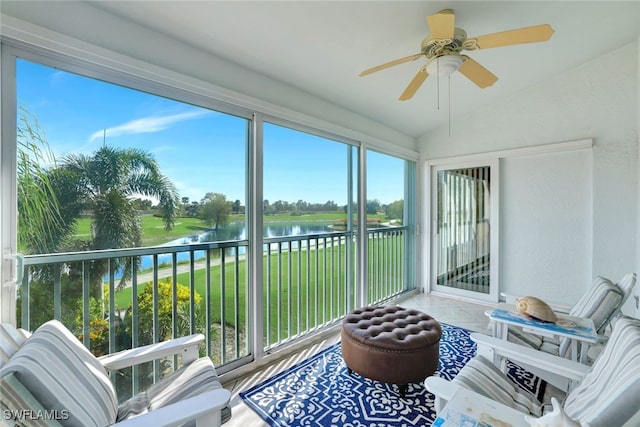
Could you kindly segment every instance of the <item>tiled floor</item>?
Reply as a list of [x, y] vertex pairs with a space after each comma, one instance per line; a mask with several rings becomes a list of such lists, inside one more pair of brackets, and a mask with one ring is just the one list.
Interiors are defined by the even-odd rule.
[[[223, 386], [231, 391], [232, 417], [225, 427], [239, 426], [244, 427], [269, 427], [266, 423], [240, 399], [239, 392], [251, 387], [265, 380], [287, 368], [309, 357], [322, 349], [339, 341], [339, 329], [336, 328], [335, 332], [318, 341], [295, 352], [286, 358], [267, 365], [238, 379], [226, 381]], [[429, 314], [441, 322], [480, 332], [487, 332], [488, 318], [483, 314], [490, 306], [420, 293], [398, 302], [402, 306], [416, 309]], [[224, 375], [221, 380], [225, 381]]]

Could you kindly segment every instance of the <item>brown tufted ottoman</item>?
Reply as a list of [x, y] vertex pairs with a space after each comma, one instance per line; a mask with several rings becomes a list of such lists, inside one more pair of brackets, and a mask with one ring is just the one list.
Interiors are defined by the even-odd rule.
[[409, 383], [421, 382], [436, 371], [438, 364], [441, 329], [439, 322], [422, 312], [397, 306], [360, 307], [346, 316], [342, 323], [341, 339], [343, 357], [348, 369], [370, 379], [398, 385], [401, 396], [404, 396]]

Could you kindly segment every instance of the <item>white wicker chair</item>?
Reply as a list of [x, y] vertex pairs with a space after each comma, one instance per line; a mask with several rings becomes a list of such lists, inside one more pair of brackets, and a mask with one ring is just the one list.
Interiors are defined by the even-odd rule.
[[[205, 339], [201, 334], [185, 337], [121, 352], [100, 358], [93, 356], [69, 330], [58, 321], [52, 320], [41, 326], [31, 335], [5, 324], [0, 326], [0, 364], [0, 409], [6, 414], [16, 414], [16, 422], [33, 421], [28, 419], [18, 419], [27, 414], [47, 414], [53, 418], [47, 425], [77, 426], [177, 426], [182, 425], [219, 426], [230, 417], [229, 401], [230, 392], [222, 388], [211, 360], [198, 357], [198, 346]], [[107, 372], [163, 358], [179, 353], [182, 366], [150, 388], [119, 405], [115, 391]]]

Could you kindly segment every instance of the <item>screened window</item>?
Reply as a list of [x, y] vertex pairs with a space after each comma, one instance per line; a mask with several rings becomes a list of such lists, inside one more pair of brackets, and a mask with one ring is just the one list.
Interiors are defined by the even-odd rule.
[[218, 365], [248, 355], [247, 333], [246, 210], [249, 120], [243, 118], [19, 59], [16, 65], [18, 124], [17, 134], [18, 248], [25, 256], [25, 276], [18, 295], [17, 308], [18, 324], [30, 330], [52, 318], [60, 319], [97, 355], [199, 332], [207, 335], [207, 351]]

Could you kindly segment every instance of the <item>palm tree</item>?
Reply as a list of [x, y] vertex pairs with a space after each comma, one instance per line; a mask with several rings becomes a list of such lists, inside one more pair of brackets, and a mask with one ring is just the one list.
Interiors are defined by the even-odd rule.
[[[103, 146], [92, 155], [72, 154], [62, 158], [56, 172], [66, 177], [65, 184], [59, 189], [68, 194], [77, 194], [82, 211], [91, 215], [92, 219], [91, 229], [92, 237], [87, 249], [95, 250], [137, 247], [141, 246], [141, 225], [135, 201], [139, 196], [153, 198], [158, 200], [166, 230], [171, 229], [178, 213], [179, 199], [176, 189], [170, 180], [162, 174], [158, 164], [150, 153], [134, 148], [125, 149]], [[125, 267], [123, 280], [127, 280], [131, 265], [130, 260], [116, 261], [116, 268]], [[107, 271], [107, 264], [97, 263], [93, 274], [101, 278]]]
[[[158, 165], [152, 155], [141, 150], [102, 147], [92, 155], [69, 155], [57, 162], [51, 152], [43, 130], [39, 125], [36, 117], [20, 106], [17, 129], [18, 239], [19, 250], [27, 254], [38, 254], [80, 250], [84, 251], [141, 246], [141, 228], [136, 199], [143, 197], [153, 198], [159, 201], [166, 230], [172, 228], [178, 212], [178, 198], [174, 185], [161, 173]], [[55, 267], [51, 265], [36, 269], [29, 269], [31, 317], [32, 325], [36, 326], [49, 319], [53, 310], [53, 281], [56, 276]], [[62, 284], [63, 315], [70, 326], [82, 306], [82, 284], [85, 271], [72, 262], [68, 267], [68, 277]], [[91, 282], [91, 294], [98, 300], [102, 299], [102, 280], [110, 266], [105, 262], [95, 261], [86, 265]], [[78, 218], [87, 212], [93, 218], [91, 239], [84, 241], [72, 239]], [[111, 268], [123, 270], [123, 280], [129, 279], [134, 262], [129, 258], [112, 263]], [[17, 306], [20, 313], [22, 304]], [[18, 299], [22, 298], [20, 289]]]
[[127, 236], [122, 236], [120, 230], [134, 231], [138, 237], [141, 229], [133, 220], [136, 216], [134, 198], [141, 196], [158, 199], [166, 231], [170, 230], [174, 225], [178, 204], [178, 195], [174, 186], [168, 178], [162, 174], [156, 161], [150, 153], [134, 148], [123, 149], [104, 146], [90, 156], [75, 154], [65, 156], [60, 163], [60, 167], [76, 176], [76, 181], [83, 194], [85, 209], [93, 213], [94, 241], [98, 249], [130, 247], [130, 245], [119, 243], [126, 241]]

